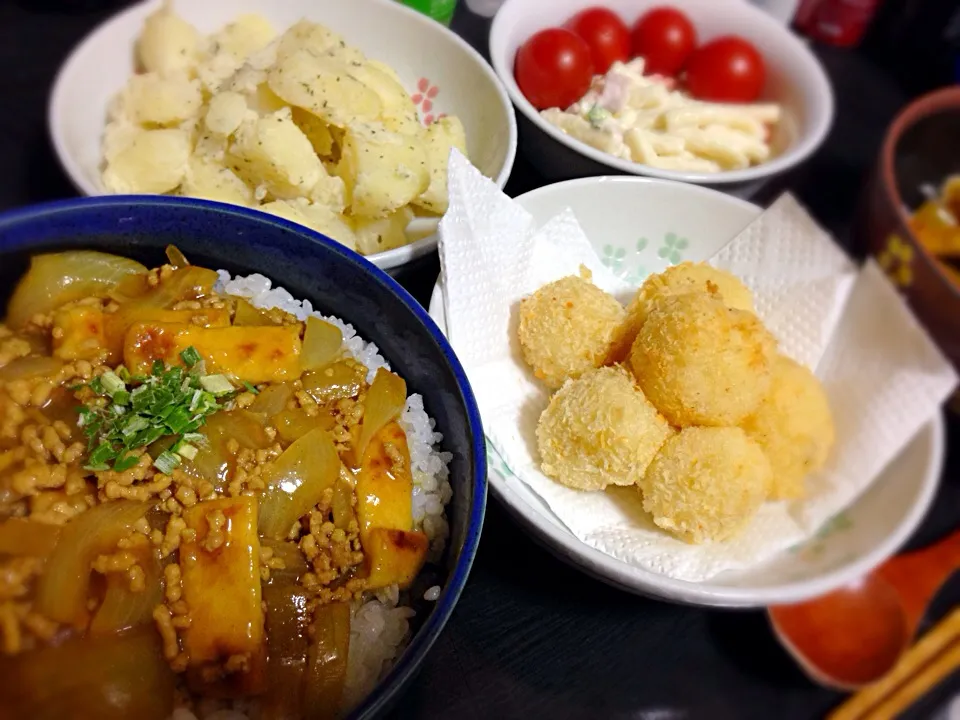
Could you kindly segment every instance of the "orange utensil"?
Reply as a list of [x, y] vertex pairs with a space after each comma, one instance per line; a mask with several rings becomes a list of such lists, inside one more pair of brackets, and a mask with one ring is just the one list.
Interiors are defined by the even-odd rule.
[[927, 606], [941, 587], [960, 566], [960, 529], [935, 544], [924, 549], [892, 558], [863, 579], [819, 598], [795, 605], [770, 607], [767, 612], [776, 636], [812, 679], [822, 684], [847, 690], [859, 688], [880, 678], [892, 668], [913, 639]]

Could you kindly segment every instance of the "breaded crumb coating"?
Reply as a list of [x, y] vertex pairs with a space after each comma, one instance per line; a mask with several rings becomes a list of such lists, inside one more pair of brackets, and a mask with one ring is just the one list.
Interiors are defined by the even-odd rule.
[[569, 487], [582, 490], [600, 490], [609, 485], [632, 485], [639, 481], [651, 460], [672, 432], [667, 422], [646, 398], [626, 369], [618, 366], [590, 370], [577, 379], [568, 381], [552, 398], [549, 405], [542, 414], [537, 429], [537, 436], [543, 470], [546, 475]]
[[720, 299], [710, 294], [697, 292], [660, 298], [655, 301], [631, 349], [630, 366], [646, 396], [673, 425], [684, 427], [693, 425], [726, 426], [738, 425], [757, 409], [770, 387], [771, 365], [776, 352], [776, 341], [758, 318], [749, 312], [727, 308]]
[[693, 292], [705, 292], [717, 296], [727, 307], [750, 312], [754, 311], [752, 292], [738, 278], [728, 272], [713, 267], [705, 263], [686, 262], [666, 268], [663, 272], [650, 275], [639, 289], [627, 307], [627, 316], [618, 334], [617, 342], [609, 358], [611, 362], [619, 362], [626, 358], [636, 337], [655, 301], [660, 298]]
[[616, 299], [591, 283], [587, 272], [586, 277], [568, 276], [544, 286], [521, 302], [518, 334], [524, 358], [538, 379], [552, 389], [559, 388], [566, 379], [578, 377], [587, 371], [603, 364], [610, 350], [616, 332], [625, 318], [625, 310]]
[[697, 544], [728, 539], [740, 531], [759, 509], [767, 497], [771, 474], [770, 466], [761, 448], [739, 428], [688, 427], [668, 439], [649, 466], [639, 485], [645, 510], [651, 514], [656, 525], [690, 543]]
[[805, 497], [805, 476], [821, 469], [825, 464], [835, 439], [834, 425], [827, 397], [819, 381], [809, 369], [789, 358], [781, 355], [773, 363], [771, 389], [758, 409], [741, 427], [758, 443], [768, 457], [773, 472], [770, 496], [770, 500], [797, 499]]

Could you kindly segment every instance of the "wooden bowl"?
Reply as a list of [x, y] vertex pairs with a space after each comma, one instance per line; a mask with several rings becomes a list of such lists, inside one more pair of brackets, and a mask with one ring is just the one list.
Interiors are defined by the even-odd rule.
[[948, 175], [960, 173], [960, 85], [942, 89], [921, 97], [901, 111], [887, 131], [876, 166], [862, 196], [854, 229], [856, 240], [877, 260], [904, 295], [914, 312], [956, 367], [960, 368], [960, 287], [952, 281], [936, 259], [909, 228], [910, 215], [925, 199], [920, 189], [925, 183], [938, 188]]

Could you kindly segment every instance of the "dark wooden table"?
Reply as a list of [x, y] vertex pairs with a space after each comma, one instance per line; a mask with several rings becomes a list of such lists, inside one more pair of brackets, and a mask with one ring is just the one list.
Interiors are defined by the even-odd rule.
[[[681, 718], [787, 720], [822, 717], [841, 697], [810, 684], [772, 639], [763, 613], [703, 610], [641, 599], [603, 585], [562, 564], [530, 540], [492, 497], [475, 566], [454, 616], [394, 714], [399, 718], [551, 719], [677, 720]], [[0, 209], [74, 195], [46, 140], [46, 99], [58, 65], [76, 41], [123, 2], [112, 0], [6, 0], [0, 4], [0, 94], [3, 111], [0, 115]], [[887, 75], [855, 52], [817, 49], [836, 90], [838, 113], [835, 126], [823, 148], [806, 166], [755, 198], [763, 204], [786, 186], [795, 192], [824, 226], [846, 243], [851, 215], [863, 177], [876, 152], [885, 126], [907, 98]], [[935, 506], [909, 546], [930, 543], [960, 523], [960, 423], [950, 420], [948, 462]], [[399, 279], [425, 305], [439, 268], [435, 257]], [[460, 8], [453, 28], [485, 54], [489, 22]], [[520, 153], [507, 191], [513, 196], [543, 184], [542, 179]], [[908, 716], [927, 719], [951, 689], [943, 686]], [[937, 617], [959, 598], [952, 585], [942, 594], [930, 616]]]

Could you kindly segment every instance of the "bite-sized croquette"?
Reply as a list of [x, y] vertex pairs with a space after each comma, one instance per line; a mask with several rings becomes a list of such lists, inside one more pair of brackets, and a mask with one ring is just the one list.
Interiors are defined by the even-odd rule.
[[524, 357], [538, 379], [552, 389], [560, 387], [566, 379], [578, 377], [586, 371], [604, 364], [615, 335], [625, 316], [625, 309], [616, 299], [591, 283], [588, 271], [584, 277], [568, 276], [544, 286], [521, 302], [518, 335]]
[[695, 425], [720, 426], [738, 425], [758, 408], [770, 386], [771, 366], [776, 350], [776, 342], [757, 317], [749, 312], [727, 308], [719, 298], [703, 292], [657, 298], [631, 349], [630, 365], [645, 395], [671, 423], [680, 427]]
[[636, 293], [627, 307], [627, 316], [618, 334], [617, 341], [609, 359], [612, 363], [625, 359], [654, 302], [659, 298], [701, 291], [717, 296], [730, 308], [754, 312], [752, 292], [734, 275], [704, 263], [685, 262], [668, 268], [660, 273], [650, 275]]
[[656, 525], [690, 543], [698, 544], [710, 541], [722, 541], [735, 535], [754, 515], [767, 497], [771, 474], [769, 462], [760, 447], [740, 428], [689, 427], [670, 437], [650, 464], [639, 484], [645, 510], [651, 514]]
[[767, 396], [758, 409], [741, 427], [757, 442], [768, 457], [772, 471], [770, 500], [802, 498], [805, 494], [805, 479], [808, 474], [818, 471], [825, 464], [835, 439], [833, 422], [828, 400], [821, 384], [809, 369], [791, 359], [781, 355], [773, 362], [771, 387]]
[[644, 396], [629, 373], [624, 368], [617, 366], [589, 370], [577, 379], [569, 380], [553, 397], [539, 420], [537, 436], [543, 472], [566, 486], [582, 490], [600, 490], [609, 485], [632, 485], [638, 482], [654, 456], [672, 431], [667, 422]]

